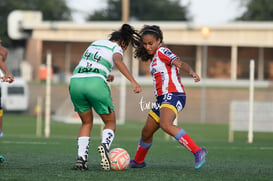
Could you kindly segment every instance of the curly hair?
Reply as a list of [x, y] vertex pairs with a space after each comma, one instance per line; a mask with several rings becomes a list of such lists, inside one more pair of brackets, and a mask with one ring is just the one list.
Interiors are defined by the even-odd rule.
[[[163, 40], [163, 35], [161, 30], [159, 26], [153, 25], [144, 25], [144, 26], [140, 31], [141, 39], [145, 35], [149, 34], [154, 36], [157, 40], [160, 39], [162, 44]], [[153, 55], [148, 54], [144, 46], [143, 47], [142, 39], [141, 40], [141, 41], [137, 47], [134, 53], [135, 53], [135, 57], [137, 57], [141, 59], [142, 61], [146, 61], [150, 60], [153, 56]]]

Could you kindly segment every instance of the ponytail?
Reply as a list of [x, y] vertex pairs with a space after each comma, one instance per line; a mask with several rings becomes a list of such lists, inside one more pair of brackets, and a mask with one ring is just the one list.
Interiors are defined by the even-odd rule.
[[126, 47], [130, 44], [134, 47], [135, 47], [139, 46], [140, 42], [140, 36], [134, 28], [128, 24], [123, 24], [119, 31], [114, 31], [110, 36], [110, 41], [118, 41], [120, 45], [122, 45]]

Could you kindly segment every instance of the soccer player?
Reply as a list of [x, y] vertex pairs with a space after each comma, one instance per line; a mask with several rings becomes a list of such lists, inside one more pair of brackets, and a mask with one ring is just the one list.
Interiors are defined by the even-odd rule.
[[[0, 69], [3, 71], [4, 75], [5, 76], [1, 77], [1, 81], [4, 82], [12, 83], [14, 81], [14, 77], [13, 76], [8, 70], [5, 64], [5, 61], [7, 57], [8, 53], [7, 49], [6, 48], [2, 46], [2, 41], [0, 38]], [[4, 136], [3, 135], [2, 127], [3, 121], [3, 111], [1, 103], [1, 91], [0, 94], [0, 137]]]
[[76, 163], [76, 168], [82, 170], [88, 170], [87, 164], [90, 135], [93, 124], [93, 118], [92, 107], [100, 115], [105, 125], [102, 135], [101, 145], [97, 147], [101, 157], [101, 167], [105, 170], [110, 170], [110, 164], [108, 154], [111, 145], [115, 135], [116, 121], [114, 107], [112, 101], [110, 89], [106, 81], [113, 81], [114, 77], [109, 74], [115, 64], [118, 69], [132, 84], [134, 92], [137, 93], [141, 92], [141, 88], [129, 72], [122, 60], [124, 52], [130, 43], [134, 47], [139, 43], [140, 37], [136, 30], [128, 24], [123, 24], [120, 29], [111, 33], [109, 40], [98, 40], [89, 45], [89, 47], [85, 50], [79, 63], [74, 70], [70, 81], [69, 88], [71, 99], [74, 105], [74, 108], [81, 118], [82, 124], [79, 130], [77, 142], [78, 146], [78, 157]]
[[192, 152], [195, 158], [195, 169], [200, 169], [204, 164], [207, 153], [206, 149], [199, 147], [190, 137], [185, 130], [173, 124], [173, 122], [180, 111], [184, 108], [186, 101], [186, 96], [185, 91], [179, 77], [178, 69], [188, 72], [194, 79], [196, 83], [200, 81], [199, 76], [195, 73], [189, 65], [181, 61], [172, 51], [167, 48], [162, 46], [163, 36], [159, 26], [153, 25], [151, 26], [145, 25], [140, 32], [142, 39], [142, 44], [136, 48], [136, 56], [145, 61], [151, 60], [150, 67], [150, 73], [151, 71], [154, 87], [154, 93], [157, 100], [155, 106], [150, 110], [145, 124], [143, 128], [141, 137], [134, 159], [130, 161], [130, 168], [142, 168], [147, 166], [144, 160], [146, 155], [152, 144], [154, 133], [160, 128], [165, 132], [172, 136], [182, 145]]

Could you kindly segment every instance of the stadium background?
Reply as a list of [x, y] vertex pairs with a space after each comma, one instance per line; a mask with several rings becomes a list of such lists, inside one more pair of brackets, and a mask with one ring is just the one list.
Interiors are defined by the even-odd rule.
[[[273, 69], [273, 38], [273, 23], [269, 22], [235, 22], [224, 25], [216, 25], [208, 27], [197, 26], [182, 22], [132, 22], [131, 24], [139, 29], [145, 24], [156, 24], [163, 28], [165, 45], [171, 49], [184, 61], [191, 65], [200, 76], [202, 81], [198, 84], [194, 84], [190, 77], [182, 72], [182, 82], [184, 83], [188, 98], [186, 107], [178, 121], [189, 122], [197, 122], [228, 123], [229, 119], [229, 107], [232, 100], [248, 100], [249, 60], [255, 59], [255, 85], [256, 89], [255, 94], [255, 101], [273, 101], [272, 91]], [[43, 82], [45, 78], [41, 73], [43, 67], [46, 62], [46, 56], [48, 52], [52, 52], [52, 58], [53, 84], [51, 97], [52, 103], [51, 112], [54, 114], [69, 97], [68, 90], [68, 84], [71, 73], [81, 57], [82, 53], [89, 44], [97, 39], [105, 39], [113, 29], [117, 29], [122, 22], [110, 22], [106, 23], [98, 22], [89, 22], [82, 24], [77, 24], [70, 22], [57, 22], [43, 21], [41, 12], [33, 11], [14, 11], [14, 21], [20, 19], [20, 28], [16, 27], [12, 28], [9, 33], [12, 38], [19, 39], [27, 37], [27, 43], [24, 51], [12, 50], [11, 49], [9, 59], [19, 59], [16, 56], [22, 57], [17, 64], [11, 61], [7, 61], [11, 70], [21, 70], [22, 76], [29, 82], [30, 92], [30, 105], [28, 113], [32, 114], [35, 108], [38, 96], [44, 97], [45, 85]], [[129, 49], [128, 53], [124, 59], [130, 70], [140, 83], [144, 85], [143, 93], [139, 95], [133, 95], [129, 87], [127, 88], [126, 103], [126, 120], [145, 120], [148, 110], [142, 111], [139, 104], [142, 98], [145, 102], [154, 102], [153, 91], [151, 84], [151, 79], [148, 68], [148, 62], [144, 63], [135, 59], [132, 54], [133, 50]], [[116, 83], [112, 87], [112, 94], [117, 113], [119, 110], [119, 91], [118, 83], [120, 79], [120, 75], [115, 69], [113, 72], [116, 76]], [[32, 68], [28, 71], [24, 71], [24, 67], [20, 66], [23, 63]], [[70, 106], [66, 111], [69, 113], [74, 109]], [[40, 83], [31, 83], [30, 79]], [[205, 112], [205, 117], [201, 114]]]
[[[181, 57], [188, 62], [200, 73], [202, 69], [200, 65], [202, 50], [208, 49], [208, 68], [218, 72], [216, 77], [211, 76], [208, 70], [206, 83], [193, 84], [191, 79], [186, 76], [182, 79], [188, 94], [188, 102], [186, 108], [179, 117], [180, 122], [200, 122], [201, 108], [201, 101], [206, 97], [206, 122], [219, 123], [225, 124], [183, 124], [183, 128], [189, 131], [198, 144], [207, 146], [209, 153], [206, 167], [199, 172], [194, 171], [192, 167], [192, 155], [187, 153], [185, 149], [179, 149], [175, 142], [165, 139], [162, 131], [158, 131], [152, 153], [147, 155], [149, 166], [145, 169], [136, 170], [130, 169], [125, 172], [103, 172], [99, 166], [94, 145], [98, 145], [100, 141], [100, 126], [95, 124], [92, 134], [92, 145], [90, 149], [89, 165], [91, 169], [87, 172], [75, 172], [70, 170], [74, 162], [76, 151], [75, 147], [76, 133], [79, 125], [75, 125], [51, 122], [52, 133], [50, 139], [35, 135], [36, 121], [34, 116], [23, 116], [15, 114], [5, 114], [5, 137], [0, 140], [1, 147], [1, 154], [7, 159], [1, 167], [1, 179], [8, 180], [63, 180], [86, 180], [90, 179], [105, 180], [110, 178], [114, 180], [138, 180], [142, 178], [150, 180], [272, 180], [272, 133], [255, 133], [255, 143], [246, 145], [246, 133], [236, 133], [236, 141], [227, 144], [228, 126], [227, 126], [229, 106], [230, 101], [234, 99], [248, 99], [248, 63], [251, 58], [256, 60], [255, 100], [272, 101], [272, 92], [269, 63], [272, 62], [272, 23], [247, 23], [220, 27], [210, 27], [211, 35], [205, 40], [200, 33], [201, 27], [190, 27], [183, 29], [179, 29], [183, 42], [192, 41], [187, 44], [176, 44], [179, 36], [174, 36], [171, 43], [166, 41], [167, 46], [177, 46], [183, 48]], [[30, 78], [35, 78], [37, 82], [29, 82], [31, 104], [28, 113], [33, 114], [38, 95], [45, 97], [45, 85], [43, 80], [39, 81], [39, 67], [45, 60], [46, 53], [49, 49], [53, 53], [54, 69], [52, 92], [52, 113], [59, 109], [64, 101], [68, 99], [67, 77], [69, 77], [69, 66], [64, 60], [70, 57], [72, 62], [77, 61], [86, 45], [79, 46], [84, 42], [77, 42], [76, 49], [82, 52], [69, 54], [64, 53], [74, 46], [68, 35], [69, 34], [76, 38], [89, 37], [82, 32], [73, 36], [71, 27], [58, 34], [59, 25], [54, 23], [48, 23], [48, 30], [68, 40], [63, 42], [61, 40], [53, 41], [49, 40], [52, 34], [46, 31], [46, 23], [36, 27], [40, 32], [44, 32], [48, 39], [46, 41], [37, 37], [37, 33], [28, 26], [26, 32], [31, 33], [31, 38], [28, 39], [27, 58], [24, 62], [34, 66], [36, 71], [30, 74]], [[133, 94], [129, 87], [127, 88], [126, 117], [127, 124], [119, 125], [113, 147], [124, 147], [133, 155], [139, 140], [139, 135], [142, 125], [135, 121], [142, 121], [146, 116], [147, 110], [141, 112], [139, 102], [143, 98], [147, 102], [154, 100], [151, 85], [147, 85], [147, 80], [152, 81], [148, 78], [137, 77], [145, 82], [143, 94], [139, 95]], [[116, 83], [112, 88], [114, 103], [119, 105], [119, 88]], [[9, 59], [24, 60], [15, 56], [24, 54], [21, 49], [17, 55], [11, 49]], [[216, 29], [223, 34], [217, 34], [224, 44], [211, 43], [213, 38], [215, 41]], [[135, 62], [128, 62], [135, 76], [140, 73], [134, 69]], [[242, 43], [239, 47], [231, 43], [232, 41]], [[13, 62], [12, 66], [19, 66], [21, 62]], [[99, 38], [98, 34], [91, 33], [95, 38]], [[172, 36], [165, 34], [166, 40]], [[236, 67], [236, 58], [240, 65]], [[69, 108], [66, 112], [71, 112], [73, 108]], [[51, 48], [44, 48], [51, 43]], [[21, 22], [24, 26], [30, 25]], [[56, 44], [62, 45], [60, 49]], [[243, 35], [240, 39], [237, 35]]]

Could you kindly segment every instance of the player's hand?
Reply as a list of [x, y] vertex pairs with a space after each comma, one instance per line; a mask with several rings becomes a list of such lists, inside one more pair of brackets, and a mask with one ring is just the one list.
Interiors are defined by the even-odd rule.
[[200, 77], [195, 73], [192, 73], [192, 77], [193, 77], [195, 82], [199, 82], [200, 81]]
[[143, 90], [141, 90], [141, 86], [136, 82], [134, 82], [132, 83], [134, 90], [135, 93], [139, 93]]
[[1, 81], [11, 83], [14, 81], [14, 78], [12, 74], [8, 73], [4, 76], [0, 78], [3, 80]]
[[113, 82], [114, 80], [114, 75], [108, 75], [107, 80], [109, 82]]

